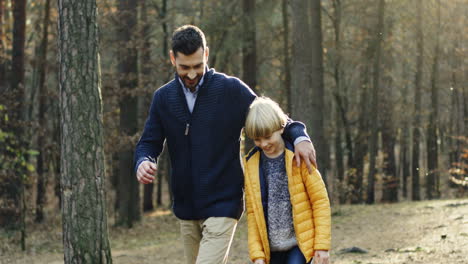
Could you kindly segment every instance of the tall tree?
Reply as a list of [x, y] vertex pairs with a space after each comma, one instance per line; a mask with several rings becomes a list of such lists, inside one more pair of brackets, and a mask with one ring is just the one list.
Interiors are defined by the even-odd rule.
[[437, 15], [437, 32], [433, 35], [435, 38], [435, 50], [431, 80], [431, 103], [429, 119], [429, 123], [427, 127], [427, 162], [428, 170], [426, 178], [426, 195], [428, 199], [432, 199], [440, 197], [439, 183], [438, 160], [438, 98], [439, 66], [440, 46], [439, 36], [441, 32], [440, 4], [440, 0], [438, 0], [436, 9]]
[[419, 152], [420, 144], [420, 122], [421, 100], [422, 79], [423, 69], [423, 46], [422, 17], [422, 0], [417, 0], [416, 5], [416, 43], [417, 47], [416, 56], [416, 63], [415, 86], [414, 108], [413, 135], [412, 158], [412, 200], [420, 200], [419, 172], [420, 168], [419, 160], [420, 150]]
[[47, 63], [46, 63], [48, 43], [48, 34], [50, 10], [50, 0], [46, 0], [44, 8], [44, 13], [42, 33], [40, 46], [38, 50], [37, 63], [36, 67], [38, 72], [38, 82], [33, 84], [39, 92], [39, 110], [38, 123], [41, 124], [40, 128], [40, 132], [38, 136], [38, 145], [39, 153], [37, 159], [37, 169], [36, 169], [38, 177], [37, 182], [36, 211], [35, 222], [42, 222], [44, 218], [43, 208], [45, 204], [47, 179], [47, 166], [45, 158], [46, 145], [46, 128], [47, 128], [45, 115], [47, 100], [47, 92], [45, 84]]
[[[402, 177], [402, 194], [404, 198], [408, 198], [408, 181], [410, 174], [410, 154], [409, 156], [410, 148], [410, 116], [403, 116], [401, 131], [401, 138], [400, 142], [401, 148], [401, 156], [400, 160]], [[403, 93], [403, 105], [408, 105], [410, 104], [407, 96], [405, 95], [409, 94], [409, 84], [404, 84], [403, 90], [402, 95]], [[409, 70], [406, 62], [403, 66], [403, 80], [407, 80]]]
[[257, 66], [256, 59], [256, 35], [255, 4], [256, 0], [242, 0], [242, 6], [244, 18], [243, 19], [243, 31], [242, 53], [242, 72], [243, 70], [242, 80], [252, 89], [256, 92], [256, 70]]
[[310, 101], [312, 112], [307, 113], [311, 116], [311, 122], [309, 128], [312, 134], [318, 155], [317, 161], [320, 167], [320, 170], [325, 183], [327, 182], [326, 177], [329, 164], [329, 150], [326, 137], [325, 136], [325, 122], [326, 108], [324, 82], [322, 37], [321, 6], [321, 0], [310, 1], [310, 18], [311, 24], [309, 36], [311, 53], [311, 66], [310, 70], [311, 80], [310, 86], [312, 91]]
[[366, 204], [372, 204], [375, 200], [375, 183], [376, 163], [376, 159], [378, 147], [378, 137], [379, 131], [378, 122], [379, 118], [378, 114], [379, 98], [380, 75], [381, 49], [384, 33], [384, 14], [385, 0], [379, 0], [378, 5], [378, 20], [376, 29], [374, 32], [375, 37], [374, 42], [375, 52], [373, 66], [373, 78], [372, 97], [370, 121], [373, 125], [371, 129], [371, 134], [369, 150], [370, 154], [369, 159], [369, 167], [367, 191], [367, 195]]
[[346, 140], [348, 148], [348, 164], [350, 169], [354, 165], [353, 150], [349, 126], [346, 116], [346, 110], [344, 104], [344, 99], [342, 85], [342, 51], [341, 35], [342, 7], [341, 0], [332, 0], [333, 12], [333, 16], [330, 15], [334, 30], [335, 54], [334, 58], [333, 76], [335, 83], [335, 91], [333, 92], [335, 100], [335, 135], [334, 139], [335, 143], [335, 149], [336, 171], [338, 183], [339, 201], [343, 204], [346, 200], [346, 191], [344, 179], [345, 174], [344, 159], [344, 151], [342, 142], [343, 134], [342, 132], [344, 127], [346, 130]]
[[100, 90], [100, 67], [98, 46], [97, 6], [95, 0], [84, 0], [80, 1], [66, 0], [58, 0], [59, 15], [58, 22], [58, 51], [60, 67], [59, 71], [61, 127], [62, 134], [61, 155], [61, 183], [64, 256], [65, 263], [112, 263], [110, 247], [108, 238], [105, 191], [105, 166], [103, 138], [102, 100]]
[[287, 112], [292, 114], [291, 91], [291, 75], [290, 58], [289, 35], [289, 21], [287, 0], [282, 0], [282, 11], [283, 35], [283, 62], [284, 68], [283, 72], [284, 76], [284, 90], [287, 95]]
[[387, 22], [385, 28], [385, 33], [389, 41], [384, 45], [385, 55], [382, 56], [382, 64], [385, 65], [385, 71], [382, 75], [382, 89], [380, 89], [380, 110], [381, 108], [380, 114], [383, 160], [383, 192], [382, 201], [387, 202], [397, 202], [398, 200], [399, 179], [397, 175], [395, 148], [397, 140], [397, 129], [395, 125], [395, 120], [394, 115], [395, 109], [394, 91], [395, 84], [394, 79], [392, 76], [395, 66], [395, 61], [394, 56], [395, 52], [395, 48], [393, 44], [394, 40], [394, 18], [390, 17]]
[[[137, 133], [138, 128], [137, 117], [137, 98], [134, 92], [138, 85], [138, 79], [137, 66], [138, 58], [134, 35], [136, 31], [137, 21], [137, 1], [125, 0], [119, 0], [118, 5], [120, 23], [117, 28], [118, 32], [119, 48], [119, 62], [118, 69], [120, 76], [119, 84], [120, 88], [120, 132], [122, 137], [129, 138]], [[119, 204], [117, 224], [122, 224], [132, 228], [134, 222], [140, 219], [139, 192], [139, 185], [134, 176], [133, 167], [133, 153], [132, 144], [126, 144], [120, 148], [119, 155]]]
[[[256, 70], [258, 66], [256, 62], [257, 58], [256, 45], [256, 37], [255, 0], [242, 0], [243, 17], [243, 21], [242, 25], [243, 29], [242, 54], [242, 79], [254, 92], [259, 93], [256, 89], [257, 83]], [[253, 141], [246, 137], [245, 144], [245, 152], [247, 153], [254, 145]]]
[[4, 34], [3, 30], [4, 18], [3, 14], [5, 10], [5, 0], [0, 0], [0, 91], [2, 91], [5, 89], [6, 85], [5, 80], [6, 82], [6, 55], [4, 39]]
[[[311, 100], [313, 100], [312, 85], [312, 77], [310, 73], [312, 69], [312, 50], [310, 45], [313, 41], [310, 34], [310, 24], [308, 20], [309, 16], [309, 8], [307, 0], [293, 0], [288, 3], [290, 3], [292, 14], [291, 18], [292, 26], [292, 60], [291, 75], [292, 79], [291, 88], [291, 114], [293, 118], [304, 122], [308, 128], [312, 127], [312, 117], [313, 112]], [[314, 131], [311, 131], [311, 137], [314, 143], [318, 141], [316, 135], [314, 127]], [[320, 152], [318, 156], [322, 155]]]
[[[141, 46], [140, 51], [140, 63], [141, 75], [140, 82], [144, 92], [150, 87], [151, 81], [150, 83], [151, 66], [151, 61], [150, 24], [148, 20], [148, 8], [146, 4], [146, 0], [140, 0], [139, 5], [141, 26], [140, 33]], [[143, 211], [150, 211], [154, 209], [153, 197], [154, 189], [154, 183], [144, 184], [143, 199]], [[143, 94], [138, 97], [138, 105], [150, 105], [147, 101], [150, 97], [140, 90], [140, 94]], [[141, 113], [147, 113], [144, 111], [137, 111]], [[158, 181], [158, 189], [159, 187], [161, 181]]]
[[[25, 73], [24, 69], [25, 59], [25, 54], [24, 47], [25, 49], [26, 29], [26, 0], [14, 0], [13, 3], [13, 14], [14, 18], [13, 31], [13, 44], [12, 57], [11, 80], [11, 90], [16, 93], [16, 103], [22, 104], [24, 88], [24, 81]], [[18, 116], [16, 117], [20, 117], [19, 111], [21, 111], [21, 107], [17, 105], [17, 110]]]

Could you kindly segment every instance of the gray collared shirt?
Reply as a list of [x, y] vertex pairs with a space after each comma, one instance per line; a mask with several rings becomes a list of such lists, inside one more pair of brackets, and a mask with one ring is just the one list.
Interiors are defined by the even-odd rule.
[[178, 77], [178, 79], [183, 88], [183, 92], [184, 92], [188, 108], [191, 113], [193, 112], [193, 110], [197, 97], [199, 89], [203, 83], [204, 81], [204, 75], [203, 75], [196, 87], [194, 92], [191, 92], [184, 84], [180, 77]]

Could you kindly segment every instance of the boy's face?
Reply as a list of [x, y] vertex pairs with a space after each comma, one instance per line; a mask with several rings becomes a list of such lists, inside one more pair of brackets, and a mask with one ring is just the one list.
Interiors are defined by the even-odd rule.
[[179, 52], [175, 55], [172, 50], [170, 53], [171, 62], [175, 67], [178, 75], [181, 79], [186, 87], [191, 90], [194, 90], [197, 85], [200, 81], [205, 72], [205, 67], [207, 64], [209, 51], [207, 46], [204, 51], [201, 46], [195, 53], [188, 55]]
[[269, 136], [256, 138], [254, 140], [255, 145], [263, 150], [263, 151], [267, 156], [272, 158], [276, 157], [281, 154], [284, 150], [284, 142], [281, 136], [284, 130], [284, 128], [281, 129], [274, 132]]

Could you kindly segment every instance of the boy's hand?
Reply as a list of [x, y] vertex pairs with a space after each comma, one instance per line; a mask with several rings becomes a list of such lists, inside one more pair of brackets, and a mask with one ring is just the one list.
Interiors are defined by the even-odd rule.
[[264, 259], [256, 259], [254, 263], [255, 264], [265, 264], [265, 263]]
[[144, 184], [148, 184], [153, 182], [155, 178], [154, 176], [157, 170], [157, 165], [150, 161], [143, 161], [139, 166], [137, 170], [136, 177], [139, 182]]
[[309, 141], [306, 140], [299, 143], [295, 145], [295, 159], [298, 167], [300, 167], [301, 159], [306, 163], [309, 173], [312, 173], [313, 168], [312, 167], [312, 163], [317, 169], [316, 157], [316, 153], [313, 144]]
[[328, 251], [318, 250], [319, 251], [315, 251], [314, 255], [314, 259], [313, 263], [316, 264], [329, 264], [329, 253]]

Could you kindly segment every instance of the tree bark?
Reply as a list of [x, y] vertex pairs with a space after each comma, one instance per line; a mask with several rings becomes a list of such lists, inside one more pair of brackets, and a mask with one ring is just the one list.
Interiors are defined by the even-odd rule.
[[[369, 70], [370, 66], [368, 62], [364, 64], [361, 76], [362, 82], [361, 87], [360, 102], [359, 106], [360, 110], [360, 117], [358, 123], [358, 131], [355, 142], [356, 147], [355, 158], [355, 166], [349, 166], [355, 169], [354, 173], [350, 173], [348, 180], [350, 186], [352, 187], [350, 195], [352, 204], [357, 204], [363, 202], [363, 187], [364, 169], [365, 157], [368, 151], [369, 123], [368, 117], [369, 115], [369, 106], [368, 102], [369, 92]], [[370, 58], [371, 56], [370, 52], [371, 50], [369, 46], [365, 52], [365, 57]]]
[[[125, 0], [119, 0], [118, 9], [121, 24], [118, 26], [119, 54], [119, 61], [118, 70], [121, 77], [119, 81], [120, 89], [120, 132], [123, 137], [128, 138], [134, 135], [138, 131], [137, 114], [137, 98], [132, 91], [138, 87], [137, 63], [138, 59], [134, 36], [136, 31], [137, 15], [137, 1]], [[134, 175], [133, 166], [133, 150], [129, 144], [125, 146], [121, 146], [119, 153], [119, 188], [120, 198], [117, 224], [132, 227], [134, 222], [140, 219], [139, 185]]]
[[[256, 89], [256, 70], [257, 66], [256, 61], [256, 23], [255, 0], [242, 0], [243, 18], [243, 24], [242, 22], [243, 30], [242, 55], [242, 69], [243, 75], [242, 79], [254, 92], [258, 94], [258, 92]], [[245, 153], [247, 153], [254, 145], [253, 141], [246, 137], [245, 144]]]
[[317, 162], [324, 181], [327, 185], [327, 172], [329, 164], [329, 149], [326, 136], [325, 138], [325, 117], [327, 112], [325, 108], [325, 95], [323, 71], [323, 58], [322, 37], [321, 14], [321, 0], [314, 0], [310, 2], [310, 14], [311, 24], [309, 36], [310, 40], [311, 57], [312, 63], [310, 70], [311, 78], [310, 86], [312, 90], [311, 97], [309, 102], [311, 105], [311, 112], [309, 114], [311, 117], [311, 126], [307, 126], [313, 133], [314, 144], [318, 153], [317, 158]]
[[[139, 8], [140, 12], [141, 28], [140, 32], [141, 48], [140, 63], [141, 73], [141, 87], [144, 88], [139, 91], [140, 96], [138, 98], [140, 105], [148, 106], [149, 102], [147, 102], [150, 97], [145, 94], [151, 84], [150, 80], [151, 72], [151, 53], [150, 32], [150, 25], [148, 21], [147, 9], [146, 0], [140, 0], [140, 4]], [[143, 211], [145, 212], [150, 211], [154, 209], [153, 197], [154, 189], [154, 184], [153, 183], [149, 184], [145, 184], [143, 194]], [[140, 113], [146, 113], [146, 111], [137, 111]]]
[[[12, 57], [11, 80], [11, 90], [16, 93], [16, 102], [21, 105], [23, 104], [24, 88], [24, 66], [25, 54], [24, 50], [25, 46], [25, 39], [26, 29], [25, 25], [26, 21], [26, 0], [16, 0], [12, 2], [13, 6], [13, 14], [14, 18], [13, 29], [13, 44]], [[17, 106], [17, 117], [20, 117], [21, 106]]]
[[47, 92], [45, 84], [47, 64], [46, 60], [47, 56], [48, 42], [48, 33], [50, 10], [50, 0], [46, 0], [44, 10], [44, 18], [43, 23], [42, 38], [39, 50], [38, 61], [38, 78], [37, 89], [39, 92], [39, 111], [38, 122], [40, 126], [40, 132], [38, 136], [38, 145], [39, 153], [37, 159], [37, 167], [36, 171], [38, 176], [37, 183], [36, 213], [35, 220], [38, 223], [44, 221], [44, 214], [43, 210], [46, 200], [47, 172], [48, 171], [45, 156], [46, 147], [45, 146], [46, 142], [47, 128], [45, 116], [47, 100]]
[[[401, 138], [400, 143], [401, 147], [400, 156], [400, 161], [402, 185], [402, 195], [404, 198], [408, 198], [408, 181], [410, 174], [410, 157], [409, 153], [410, 149], [409, 147], [410, 141], [410, 120], [408, 116], [402, 116], [403, 119], [401, 131]], [[402, 80], [407, 80], [408, 76], [409, 69], [407, 64], [404, 64], [403, 69], [404, 75]], [[409, 89], [408, 85], [405, 85], [402, 94], [409, 94]], [[405, 96], [403, 99], [403, 105], [410, 105], [408, 98]]]
[[282, 0], [282, 9], [283, 35], [283, 61], [284, 69], [283, 67], [284, 79], [284, 90], [287, 96], [287, 110], [288, 114], [292, 113], [291, 84], [291, 73], [289, 43], [289, 20], [288, 11], [287, 0]]
[[58, 44], [60, 68], [59, 72], [61, 128], [62, 133], [61, 166], [62, 215], [63, 229], [64, 257], [65, 263], [112, 263], [110, 247], [108, 242], [105, 190], [105, 161], [104, 157], [102, 103], [100, 88], [100, 67], [98, 51], [98, 41], [97, 8], [95, 0], [74, 1], [70, 0], [58, 0], [59, 17], [58, 26], [59, 39]]
[[[394, 120], [395, 105], [394, 96], [392, 96], [395, 85], [393, 77], [383, 71], [382, 78], [383, 85], [380, 94], [380, 110], [381, 117], [380, 117], [382, 142], [383, 162], [383, 191], [382, 202], [398, 202], [399, 181], [396, 164], [395, 149], [398, 131], [395, 125], [396, 123]], [[385, 65], [386, 72], [393, 72], [395, 67], [395, 63], [393, 55], [395, 51], [390, 42], [385, 49], [386, 50], [385, 55], [382, 56], [383, 65]], [[386, 35], [393, 36], [393, 18], [390, 18], [385, 27]]]
[[422, 0], [417, 0], [416, 5], [417, 20], [416, 29], [416, 33], [417, 37], [416, 41], [417, 47], [416, 64], [415, 87], [415, 98], [414, 96], [415, 104], [414, 112], [413, 131], [412, 163], [412, 200], [420, 200], [419, 171], [420, 166], [419, 161], [420, 149], [420, 125], [421, 97], [422, 82], [423, 66], [423, 43], [422, 20]]
[[385, 0], [379, 0], [378, 7], [378, 21], [376, 30], [374, 43], [375, 47], [375, 53], [373, 69], [373, 79], [372, 100], [370, 122], [372, 124], [370, 144], [369, 150], [370, 154], [369, 159], [370, 159], [367, 190], [367, 195], [366, 204], [373, 204], [375, 201], [375, 183], [376, 163], [376, 159], [378, 147], [378, 137], [379, 131], [378, 124], [379, 118], [378, 114], [379, 98], [380, 74], [381, 50], [381, 46], [383, 41], [384, 27], [384, 14]]
[[438, 109], [438, 92], [439, 70], [439, 58], [440, 54], [439, 47], [439, 36], [441, 32], [440, 17], [440, 0], [437, 0], [437, 32], [434, 36], [436, 39], [435, 54], [433, 63], [431, 83], [431, 103], [429, 119], [429, 123], [427, 129], [427, 160], [428, 170], [426, 178], [426, 195], [428, 199], [440, 198], [439, 182], [438, 159]]
[[4, 92], [6, 88], [7, 84], [6, 83], [6, 49], [4, 41], [4, 34], [3, 29], [4, 19], [3, 14], [5, 10], [5, 0], [0, 0], [0, 92]]
[[345, 186], [344, 177], [344, 157], [342, 143], [342, 132], [343, 128], [342, 123], [341, 106], [340, 108], [342, 88], [341, 87], [341, 76], [342, 78], [341, 69], [341, 1], [339, 0], [332, 1], [334, 13], [334, 17], [332, 19], [334, 29], [335, 45], [336, 55], [334, 59], [334, 71], [333, 75], [335, 82], [335, 96], [336, 100], [335, 107], [335, 151], [336, 171], [338, 183], [338, 187], [339, 199], [340, 204], [344, 204], [346, 200]]

